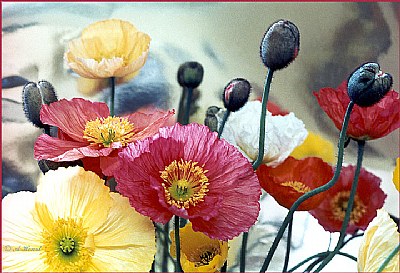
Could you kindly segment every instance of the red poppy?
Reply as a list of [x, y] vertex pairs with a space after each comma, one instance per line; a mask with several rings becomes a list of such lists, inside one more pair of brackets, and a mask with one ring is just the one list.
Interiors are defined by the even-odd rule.
[[[362, 168], [361, 169], [357, 189], [348, 227], [347, 228], [346, 233], [350, 234], [354, 233], [357, 229], [365, 230], [368, 225], [377, 214], [377, 210], [383, 207], [386, 195], [380, 187], [381, 179]], [[337, 182], [332, 188], [327, 191], [327, 196], [318, 207], [310, 212], [318, 221], [321, 226], [327, 231], [332, 232], [336, 232], [340, 231], [346, 210], [352, 184], [356, 167], [351, 165], [346, 167], [343, 167], [339, 178]]]
[[115, 169], [118, 168], [118, 152], [129, 143], [151, 136], [157, 133], [159, 128], [168, 124], [171, 120], [174, 111], [163, 111], [152, 108], [146, 108], [126, 116], [120, 117], [111, 117], [107, 104], [100, 102], [93, 102], [80, 98], [75, 98], [71, 100], [62, 99], [49, 105], [43, 105], [41, 110], [40, 117], [43, 123], [58, 127], [58, 137], [52, 137], [46, 134], [42, 134], [37, 140], [34, 147], [34, 158], [38, 160], [44, 159], [57, 162], [66, 161], [71, 161], [82, 159], [85, 169], [93, 171], [100, 175], [112, 176]]
[[[400, 127], [400, 103], [399, 94], [395, 90], [390, 90], [382, 100], [370, 107], [360, 107], [355, 104], [351, 114], [349, 125], [347, 131], [347, 135], [355, 139], [364, 140], [370, 140], [383, 137]], [[347, 81], [345, 81], [336, 89], [328, 87], [320, 89], [319, 92], [314, 92], [314, 96], [317, 98], [318, 102], [321, 107], [333, 121], [336, 127], [341, 130], [345, 113], [350, 100], [347, 94]]]
[[120, 167], [115, 173], [118, 192], [129, 198], [131, 204], [138, 212], [150, 217], [153, 221], [165, 224], [170, 220], [173, 215], [189, 219], [193, 226], [193, 230], [202, 232], [211, 238], [222, 240], [228, 240], [249, 229], [257, 219], [260, 207], [259, 200], [261, 193], [261, 187], [249, 161], [233, 146], [223, 139], [219, 139], [216, 133], [211, 132], [206, 126], [193, 123], [185, 126], [176, 123], [173, 127], [161, 128], [158, 135], [130, 144], [119, 154], [120, 160]]
[[[333, 174], [332, 167], [321, 159], [316, 157], [309, 157], [299, 160], [289, 156], [285, 161], [276, 167], [269, 167], [265, 165], [261, 165], [256, 172], [262, 187], [267, 192], [281, 205], [289, 209], [297, 199], [305, 193], [327, 183], [332, 178]], [[324, 193], [316, 195], [302, 203], [297, 210], [309, 210], [317, 207], [325, 197]]]

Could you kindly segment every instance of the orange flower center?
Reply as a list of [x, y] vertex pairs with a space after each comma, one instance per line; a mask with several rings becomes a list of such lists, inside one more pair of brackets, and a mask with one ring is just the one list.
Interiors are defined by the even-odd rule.
[[173, 205], [179, 208], [183, 208], [187, 209], [191, 205], [195, 206], [198, 202], [202, 202], [208, 191], [208, 187], [209, 183], [206, 174], [207, 170], [204, 170], [203, 167], [197, 166], [198, 162], [186, 161], [182, 159], [178, 162], [175, 160], [165, 168], [165, 170], [160, 172], [160, 176], [165, 182], [161, 184], [164, 188], [166, 200], [168, 204]]
[[305, 185], [304, 183], [296, 181], [288, 181], [280, 184], [283, 186], [287, 186], [290, 187], [294, 190], [300, 193], [305, 193], [311, 191], [311, 188]]
[[187, 255], [188, 260], [194, 263], [195, 267], [198, 267], [210, 264], [216, 255], [220, 255], [221, 253], [220, 249], [219, 244], [217, 241], [215, 244], [211, 244], [202, 246], [195, 249], [189, 253]]
[[88, 121], [85, 126], [83, 139], [84, 138], [92, 144], [99, 144], [105, 147], [110, 147], [113, 142], [120, 142], [122, 146], [126, 146], [127, 144], [131, 142], [131, 139], [134, 134], [134, 128], [133, 124], [129, 122], [127, 118], [113, 117], [109, 117], [105, 118], [97, 118], [94, 120]]
[[[346, 210], [348, 206], [348, 202], [350, 194], [350, 191], [343, 191], [338, 193], [337, 193], [331, 201], [331, 206], [334, 219], [339, 221], [343, 221], [344, 219]], [[355, 197], [353, 206], [352, 211], [350, 215], [350, 224], [354, 224], [358, 222], [364, 215], [366, 211], [366, 207], [357, 195]]]

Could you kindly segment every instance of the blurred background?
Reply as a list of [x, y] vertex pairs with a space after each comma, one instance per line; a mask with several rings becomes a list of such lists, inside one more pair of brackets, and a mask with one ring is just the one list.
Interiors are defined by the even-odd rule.
[[[270, 96], [270, 100], [303, 120], [308, 130], [315, 132], [330, 140], [336, 146], [339, 132], [324, 112], [320, 109], [312, 92], [324, 87], [337, 87], [359, 65], [366, 62], [379, 62], [382, 71], [392, 74], [394, 79], [394, 89], [399, 92], [399, 31], [400, 5], [396, 3], [320, 3], [150, 3], [18, 3], [2, 2], [2, 78], [17, 76], [33, 81], [46, 80], [53, 84], [60, 98], [84, 97], [93, 100], [106, 101], [109, 89], [81, 79], [65, 66], [63, 57], [68, 41], [79, 36], [81, 30], [92, 22], [112, 18], [116, 18], [129, 21], [152, 38], [149, 58], [139, 74], [129, 82], [118, 86], [116, 92], [116, 113], [132, 112], [142, 106], [151, 104], [161, 108], [177, 108], [181, 90], [175, 76], [179, 65], [187, 61], [196, 61], [202, 64], [205, 72], [203, 81], [199, 88], [199, 96], [196, 113], [192, 116], [191, 121], [203, 123], [206, 109], [211, 105], [222, 106], [221, 95], [224, 86], [233, 78], [242, 77], [247, 79], [253, 87], [252, 99], [260, 97], [267, 72], [259, 57], [260, 42], [269, 25], [279, 19], [287, 19], [296, 24], [300, 31], [300, 51], [298, 57], [289, 67], [274, 74]], [[26, 121], [21, 104], [22, 86], [5, 89], [3, 81], [2, 96], [2, 171], [3, 195], [20, 190], [35, 190], [40, 171], [33, 157], [33, 146], [37, 136], [43, 132]], [[386, 211], [399, 216], [399, 196], [392, 183], [392, 173], [396, 159], [399, 155], [399, 129], [381, 139], [367, 142], [363, 166], [382, 179], [382, 188], [388, 195], [385, 205]], [[326, 249], [330, 238], [308, 213], [298, 213], [295, 219], [294, 244], [302, 247], [292, 253], [291, 265], [312, 254]], [[286, 213], [286, 209], [278, 207], [270, 197], [264, 199], [260, 221], [265, 218], [279, 222]], [[355, 271], [355, 263], [339, 257], [325, 269], [336, 271]], [[345, 163], [356, 164], [356, 145], [352, 142], [345, 155]], [[271, 240], [260, 242], [254, 234], [254, 240], [258, 242], [260, 256], [265, 256]], [[356, 240], [347, 246], [354, 256], [358, 245]], [[257, 255], [255, 255], [254, 267], [250, 271], [259, 270]], [[316, 233], [322, 235], [317, 246], [314, 242]], [[265, 234], [266, 225], [254, 227]], [[276, 271], [281, 269], [278, 261]], [[312, 244], [309, 237], [314, 236]]]

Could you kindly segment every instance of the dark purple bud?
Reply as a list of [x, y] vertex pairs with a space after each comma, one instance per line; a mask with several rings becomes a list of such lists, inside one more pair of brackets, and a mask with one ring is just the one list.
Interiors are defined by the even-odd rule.
[[295, 24], [287, 20], [279, 20], [271, 25], [266, 32], [261, 43], [260, 50], [260, 54], [262, 61], [266, 67], [274, 71], [284, 68], [290, 64], [297, 56], [299, 52], [300, 46], [300, 36], [299, 31]]
[[390, 90], [392, 88], [393, 80], [391, 75], [380, 71], [380, 66], [376, 63], [366, 63], [361, 66], [354, 71], [350, 76], [348, 80], [347, 91], [350, 98], [354, 103], [361, 107], [366, 107], [371, 106], [380, 101]]
[[250, 83], [246, 80], [242, 78], [237, 78], [232, 80], [228, 83], [224, 89], [223, 98], [224, 105], [229, 111], [234, 112], [238, 110], [246, 104], [249, 98], [251, 87]]
[[182, 87], [186, 87], [191, 88], [193, 89], [198, 87], [202, 81], [203, 80], [204, 70], [201, 64], [197, 62], [187, 62], [182, 64], [181, 64], [178, 70], [177, 77], [178, 82]]

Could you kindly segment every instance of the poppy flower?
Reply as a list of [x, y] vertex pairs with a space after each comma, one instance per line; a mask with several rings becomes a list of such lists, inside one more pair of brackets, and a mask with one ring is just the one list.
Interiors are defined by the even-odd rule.
[[104, 181], [92, 172], [85, 171], [80, 167], [69, 167], [47, 172], [41, 179], [36, 192], [21, 192], [7, 195], [2, 202], [2, 271], [13, 272], [70, 272], [93, 271], [104, 272], [129, 271], [142, 272], [149, 271], [156, 251], [154, 226], [150, 219], [136, 212], [129, 204], [129, 200], [117, 193], [110, 193], [109, 188], [104, 185]]
[[[278, 115], [274, 116], [267, 112], [266, 120], [265, 143], [265, 150], [262, 163], [272, 166], [276, 166], [285, 160], [297, 146], [303, 143], [308, 133], [303, 122], [299, 119], [295, 117], [294, 112], [284, 116]], [[233, 145], [245, 156], [251, 161], [255, 161], [258, 155], [259, 137], [260, 124], [259, 123], [259, 118], [261, 114], [261, 102], [257, 101], [249, 101], [241, 109], [236, 112], [231, 113], [225, 125], [224, 130], [220, 136]]]
[[46, 134], [40, 135], [36, 141], [34, 148], [34, 159], [39, 160], [44, 159], [57, 162], [64, 161], [74, 161], [82, 158], [85, 169], [94, 171], [100, 175], [99, 171], [108, 176], [112, 176], [114, 169], [118, 168], [118, 151], [125, 147], [128, 143], [154, 135], [161, 126], [167, 125], [174, 112], [170, 111], [166, 112], [154, 109], [144, 109], [126, 116], [120, 117], [111, 117], [107, 104], [99, 102], [93, 102], [80, 98], [75, 98], [71, 100], [62, 99], [49, 105], [43, 105], [40, 114], [40, 118], [43, 123], [58, 127], [58, 137], [52, 137]]
[[[376, 215], [378, 209], [382, 208], [383, 205], [386, 198], [386, 195], [380, 187], [381, 179], [363, 168], [361, 168], [358, 183], [358, 185], [350, 218], [349, 224], [346, 231], [347, 234], [351, 234], [358, 230], [365, 230], [368, 225]], [[318, 221], [321, 226], [327, 231], [332, 232], [336, 232], [340, 231], [347, 207], [348, 201], [356, 167], [351, 165], [342, 168], [339, 178], [335, 185], [326, 192], [327, 194], [323, 201], [316, 209], [310, 210], [310, 212]]]
[[81, 34], [80, 38], [73, 40], [69, 43], [68, 50], [65, 54], [65, 59], [72, 70], [81, 76], [87, 78], [94, 79], [116, 77], [126, 77], [131, 78], [136, 75], [145, 63], [149, 52], [150, 37], [146, 34], [139, 31], [131, 23], [116, 19], [111, 19], [93, 23], [84, 29]]
[[[262, 188], [267, 192], [281, 205], [289, 209], [298, 198], [304, 194], [314, 189], [327, 183], [333, 175], [332, 167], [321, 159], [316, 157], [309, 157], [299, 160], [289, 156], [283, 163], [275, 167], [269, 167], [265, 165], [261, 165], [256, 172]], [[297, 210], [309, 210], [317, 207], [325, 197], [325, 193], [321, 193], [312, 197], [301, 204]]]
[[[180, 235], [181, 265], [184, 272], [219, 272], [219, 271], [227, 259], [228, 253], [228, 242], [226, 242], [210, 238], [203, 233], [193, 231], [192, 227], [192, 223], [188, 222], [183, 228], [180, 228]], [[176, 258], [176, 246], [174, 233], [173, 230], [170, 234], [171, 243], [170, 250], [172, 257]]]
[[171, 127], [160, 128], [158, 135], [129, 144], [124, 150], [119, 153], [120, 161], [120, 168], [114, 173], [118, 192], [129, 198], [132, 206], [139, 212], [150, 217], [153, 221], [165, 224], [175, 215], [190, 220], [194, 231], [203, 232], [212, 239], [226, 240], [230, 239], [249, 229], [255, 223], [260, 209], [259, 200], [261, 193], [261, 187], [249, 161], [234, 147], [224, 140], [218, 138], [217, 134], [210, 131], [208, 127], [194, 123], [184, 126], [177, 124]]
[[[396, 223], [392, 220], [387, 212], [382, 209], [379, 209], [376, 216], [368, 226], [363, 236], [359, 250], [357, 262], [358, 272], [377, 272], [379, 268], [392, 251], [399, 245], [399, 237], [400, 235]], [[382, 272], [399, 272], [399, 252], [396, 254]]]
[[[383, 137], [400, 127], [400, 102], [399, 95], [396, 91], [391, 90], [377, 103], [372, 106], [366, 107], [361, 107], [355, 104], [352, 111], [347, 131], [347, 135], [352, 138], [360, 140], [371, 140]], [[337, 128], [341, 130], [345, 113], [350, 100], [347, 93], [347, 81], [343, 81], [337, 89], [327, 87], [313, 93], [317, 99], [320, 106], [334, 123]]]

